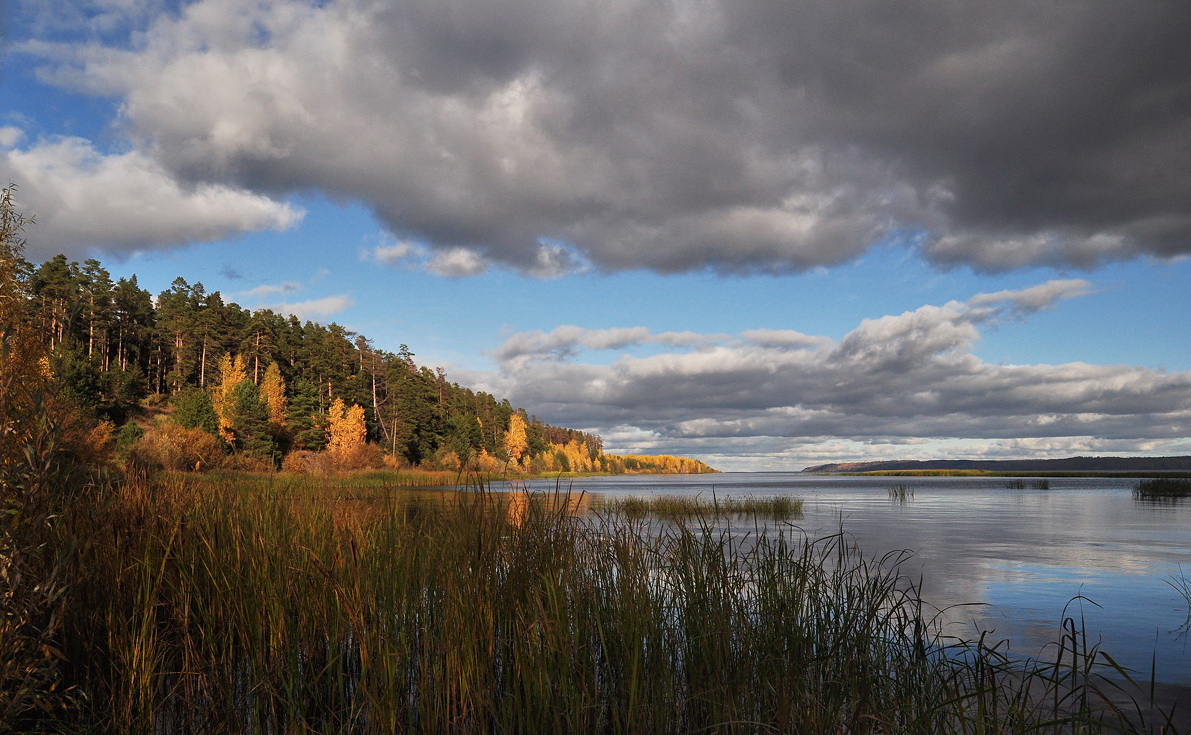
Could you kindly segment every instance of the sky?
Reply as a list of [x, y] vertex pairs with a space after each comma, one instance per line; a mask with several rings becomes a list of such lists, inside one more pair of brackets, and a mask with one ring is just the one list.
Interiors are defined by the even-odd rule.
[[722, 470], [798, 470], [818, 463], [883, 459], [980, 459], [1191, 454], [1191, 48], [1191, 3], [1084, 3], [819, 0], [108, 0], [0, 0], [0, 177], [16, 186], [19, 209], [34, 218], [25, 257], [99, 258], [115, 277], [135, 275], [154, 294], [181, 276], [240, 304], [348, 327], [393, 353], [406, 343], [420, 364], [444, 367], [452, 380], [508, 399], [545, 421], [601, 434], [608, 452], [692, 455]]

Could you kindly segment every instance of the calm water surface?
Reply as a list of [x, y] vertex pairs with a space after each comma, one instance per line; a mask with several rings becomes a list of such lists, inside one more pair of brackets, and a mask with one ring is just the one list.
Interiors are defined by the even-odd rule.
[[[1191, 579], [1191, 501], [1156, 503], [1133, 498], [1133, 478], [1049, 478], [1049, 490], [1033, 489], [1034, 480], [1025, 479], [1026, 489], [1012, 489], [1008, 478], [928, 477], [842, 477], [776, 473], [727, 473], [715, 475], [577, 478], [563, 489], [606, 497], [673, 495], [795, 496], [805, 500], [804, 517], [790, 524], [814, 538], [845, 530], [868, 557], [905, 549], [915, 553], [902, 568], [923, 580], [923, 599], [940, 608], [963, 604], [946, 612], [950, 630], [967, 635], [972, 629], [993, 631], [995, 639], [1006, 639], [1013, 653], [1031, 656], [1044, 655], [1043, 645], [1058, 638], [1063, 614], [1085, 619], [1088, 630], [1116, 660], [1148, 679], [1152, 662], [1157, 664], [1157, 679], [1181, 688], [1191, 686], [1191, 646], [1188, 641], [1188, 604], [1168, 582], [1184, 574]], [[904, 503], [889, 499], [889, 488], [906, 484], [914, 494]], [[553, 480], [516, 483], [515, 487], [549, 491], [555, 488]]]

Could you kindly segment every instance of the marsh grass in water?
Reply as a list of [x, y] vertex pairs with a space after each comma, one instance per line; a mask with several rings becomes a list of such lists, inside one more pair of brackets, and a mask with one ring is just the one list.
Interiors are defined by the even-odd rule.
[[890, 499], [900, 503], [905, 503], [914, 497], [914, 490], [911, 486], [904, 484], [898, 484], [890, 487], [888, 493]]
[[1140, 499], [1162, 499], [1191, 497], [1191, 478], [1152, 478], [1140, 480], [1134, 487], [1134, 496]]
[[63, 639], [72, 683], [90, 704], [79, 731], [129, 733], [936, 733], [1133, 731], [1157, 726], [1144, 706], [1113, 710], [1100, 672], [1117, 673], [1069, 617], [1048, 660], [1013, 661], [989, 640], [948, 637], [900, 566], [905, 554], [866, 558], [843, 533], [813, 542], [786, 525], [737, 536], [716, 527], [711, 514], [684, 525], [620, 514], [576, 514], [573, 499], [559, 494], [516, 497], [479, 490], [427, 504], [400, 490], [367, 502], [336, 502], [307, 485], [243, 486], [171, 481], [163, 485], [140, 482], [118, 487], [68, 520], [85, 543], [77, 549]]
[[795, 520], [802, 518], [804, 501], [800, 498], [785, 496], [763, 497], [750, 496], [740, 497], [729, 496], [708, 498], [671, 495], [660, 495], [651, 497], [602, 498], [593, 502], [592, 509], [599, 513], [633, 519], [652, 517], [673, 522], [690, 522], [721, 517], [752, 518], [775, 521]]

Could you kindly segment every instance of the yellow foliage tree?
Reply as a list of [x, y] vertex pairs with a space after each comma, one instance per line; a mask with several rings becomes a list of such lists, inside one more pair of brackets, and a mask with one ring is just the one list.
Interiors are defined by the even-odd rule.
[[270, 422], [277, 428], [284, 426], [287, 416], [288, 404], [285, 392], [285, 384], [276, 361], [272, 361], [268, 366], [261, 384], [261, 391], [262, 397], [268, 405], [270, 414]]
[[528, 448], [528, 441], [526, 431], [526, 422], [520, 414], [515, 412], [510, 416], [509, 427], [505, 433], [503, 441], [503, 447], [508, 454], [511, 462], [518, 463]]
[[348, 409], [342, 399], [336, 398], [329, 411], [329, 423], [327, 431], [328, 439], [327, 450], [334, 455], [348, 456], [357, 451], [365, 445], [367, 434], [364, 409], [357, 404], [353, 404]]
[[234, 438], [231, 428], [233, 416], [233, 407], [232, 394], [236, 386], [247, 379], [246, 367], [242, 356], [225, 353], [221, 359], [219, 367], [221, 378], [219, 384], [215, 386], [212, 396], [212, 403], [219, 418], [219, 430], [222, 438], [230, 443]]
[[593, 470], [593, 465], [587, 443], [572, 439], [565, 444], [551, 443], [549, 455], [553, 458], [547, 462], [549, 467], [552, 471], [562, 470], [576, 472], [585, 472]]

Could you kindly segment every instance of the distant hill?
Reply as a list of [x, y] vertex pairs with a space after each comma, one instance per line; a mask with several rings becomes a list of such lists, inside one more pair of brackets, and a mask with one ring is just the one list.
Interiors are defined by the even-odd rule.
[[1162, 471], [1181, 472], [1191, 471], [1191, 456], [1159, 457], [1078, 457], [1060, 459], [1006, 460], [986, 460], [874, 461], [826, 464], [808, 467], [801, 471], [808, 473], [848, 473], [902, 471], [952, 471], [956, 470], [1006, 472], [1148, 472]]

